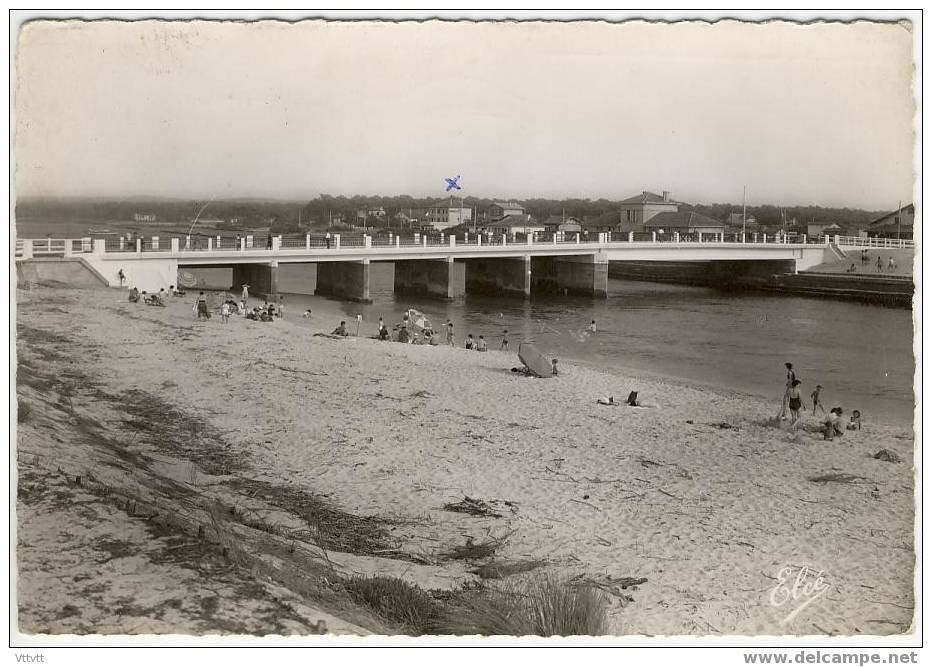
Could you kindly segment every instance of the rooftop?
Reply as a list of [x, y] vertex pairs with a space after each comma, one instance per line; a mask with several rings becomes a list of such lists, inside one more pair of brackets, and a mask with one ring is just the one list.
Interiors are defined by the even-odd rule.
[[648, 220], [645, 224], [645, 228], [666, 228], [675, 229], [700, 227], [709, 228], [707, 227], [725, 228], [725, 224], [720, 221], [698, 213], [685, 211], [681, 212], [675, 212], [670, 211], [659, 213]]
[[666, 199], [661, 195], [647, 191], [643, 191], [641, 194], [630, 197], [620, 202], [622, 204], [671, 204], [675, 205], [679, 203], [669, 199], [669, 193], [666, 193], [668, 198]]

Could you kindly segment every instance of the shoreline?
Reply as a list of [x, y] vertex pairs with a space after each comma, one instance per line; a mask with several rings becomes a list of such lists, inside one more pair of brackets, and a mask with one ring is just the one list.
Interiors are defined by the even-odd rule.
[[[340, 310], [325, 308], [307, 324], [286, 307], [285, 323], [194, 321], [189, 298], [174, 300], [164, 309], [129, 303], [121, 292], [38, 288], [18, 291], [17, 324], [63, 336], [90, 351], [71, 360], [114, 396], [153, 391], [221, 430], [247, 478], [313, 491], [355, 515], [405, 518], [391, 533], [406, 553], [439, 563], [431, 569], [385, 558], [381, 564], [337, 555], [362, 573], [380, 566], [419, 585], [458, 584], [475, 579], [460, 564], [444, 563], [439, 555], [468, 539], [503, 539], [498, 557], [512, 562], [535, 558], [563, 576], [646, 577], [648, 582], [611, 606], [612, 634], [806, 634], [823, 632], [885, 634], [906, 629], [912, 617], [912, 431], [874, 422], [833, 442], [768, 426], [772, 405], [745, 395], [724, 393], [566, 363], [557, 379], [541, 380], [512, 375], [513, 353], [461, 354], [445, 348], [313, 337], [319, 323]], [[833, 600], [819, 600], [787, 626], [778, 622], [787, 612], [771, 605], [766, 594], [782, 566], [804, 563], [831, 573], [836, 590]], [[634, 380], [645, 397], [664, 406], [659, 410], [596, 406], [595, 398]], [[467, 496], [507, 504], [500, 518], [463, 516], [442, 508]], [[889, 608], [865, 604], [857, 581], [877, 581], [876, 597], [902, 605], [895, 625], [873, 625], [868, 619], [891, 618]], [[809, 479], [837, 468], [872, 484], [821, 484]], [[882, 447], [895, 448], [907, 463], [885, 464], [866, 455]]]

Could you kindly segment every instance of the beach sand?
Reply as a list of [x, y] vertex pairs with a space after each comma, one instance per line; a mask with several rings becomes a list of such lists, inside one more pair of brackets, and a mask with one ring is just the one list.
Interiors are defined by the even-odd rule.
[[[318, 493], [349, 514], [393, 519], [391, 535], [404, 559], [330, 551], [345, 573], [390, 573], [427, 588], [453, 588], [476, 579], [470, 563], [444, 561], [441, 554], [465, 542], [505, 537], [496, 557], [508, 561], [543, 560], [550, 571], [607, 583], [619, 577], [647, 578], [637, 588], [614, 592], [609, 617], [612, 634], [691, 635], [720, 634], [891, 634], [907, 632], [913, 620], [913, 439], [911, 425], [871, 422], [830, 442], [772, 421], [780, 406], [753, 397], [662, 378], [602, 372], [561, 358], [559, 378], [540, 380], [512, 374], [516, 354], [319, 337], [345, 317], [337, 306], [316, 308], [310, 320], [292, 312], [276, 323], [193, 319], [191, 294], [163, 309], [128, 303], [124, 291], [39, 288], [17, 292], [20, 339], [43, 342], [62, 358], [43, 358], [41, 345], [21, 342], [19, 353], [33, 367], [88, 379], [112, 397], [152, 396], [181, 412], [166, 411], [166, 421], [189, 418], [221, 435], [235, 471], [220, 475], [197, 457], [196, 433], [184, 454], [134, 450], [163, 475], [181, 479], [200, 474], [200, 490], [230, 496], [235, 478]], [[99, 460], [99, 453], [69, 436], [25, 443], [20, 426], [19, 447], [75, 469], [94, 466], [98, 477], [117, 477], [134, 463]], [[477, 517], [441, 509], [467, 496], [491, 502], [501, 517]], [[597, 406], [600, 395], [623, 400], [631, 389], [658, 409]], [[888, 463], [870, 457], [882, 447], [896, 451], [906, 462]], [[835, 472], [856, 476], [849, 483], [809, 481]], [[21, 596], [35, 574], [20, 556]], [[20, 506], [19, 539], [28, 541], [34, 525], [24, 522]], [[808, 589], [792, 588], [799, 570], [810, 572]], [[174, 631], [197, 633], [200, 628], [178, 621]], [[376, 324], [364, 322], [360, 335], [374, 335]], [[34, 387], [19, 393], [27, 403], [38, 395]]]

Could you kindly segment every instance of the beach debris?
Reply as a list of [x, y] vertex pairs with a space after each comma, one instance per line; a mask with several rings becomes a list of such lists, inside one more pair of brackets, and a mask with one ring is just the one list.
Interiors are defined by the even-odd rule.
[[598, 507], [588, 502], [581, 500], [574, 499], [570, 499], [570, 502], [574, 502], [580, 504], [585, 505], [597, 510], [597, 511], [601, 511], [602, 510]]
[[503, 515], [496, 511], [493, 505], [483, 500], [464, 496], [463, 500], [456, 503], [447, 503], [441, 508], [447, 511], [468, 514], [476, 516], [485, 516], [495, 518], [502, 518]]
[[647, 468], [653, 466], [659, 466], [664, 465], [649, 459], [642, 457], [638, 457], [637, 460], [643, 467]]
[[449, 551], [441, 555], [446, 560], [464, 560], [468, 561], [483, 560], [492, 557], [498, 549], [504, 545], [511, 533], [499, 538], [491, 538], [487, 540], [476, 543], [472, 537], [467, 537], [464, 545], [455, 546]]
[[412, 393], [410, 396], [416, 398], [427, 398], [433, 395], [425, 390], [420, 390]]
[[871, 483], [871, 480], [865, 477], [848, 473], [841, 472], [839, 473], [832, 473], [824, 475], [810, 477], [808, 481], [816, 483]]
[[623, 605], [634, 602], [634, 598], [625, 591], [637, 591], [639, 586], [649, 581], [646, 577], [613, 577], [609, 575], [591, 576], [579, 574], [569, 580], [576, 586], [589, 586], [595, 588], [615, 597]]
[[527, 572], [539, 568], [546, 564], [546, 561], [540, 560], [527, 560], [523, 561], [493, 561], [489, 563], [481, 565], [469, 571], [483, 579], [500, 579], [512, 575]]
[[876, 459], [892, 463], [898, 463], [902, 462], [902, 459], [895, 451], [886, 449], [882, 449], [876, 453], [871, 456]]
[[733, 425], [726, 421], [720, 422], [707, 424], [721, 430], [734, 430], [736, 431], [740, 430], [739, 427]]

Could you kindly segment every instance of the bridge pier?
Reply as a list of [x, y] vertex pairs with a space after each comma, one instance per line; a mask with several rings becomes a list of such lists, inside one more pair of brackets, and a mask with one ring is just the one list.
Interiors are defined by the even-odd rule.
[[230, 291], [237, 295], [241, 290], [243, 284], [248, 284], [250, 293], [256, 296], [267, 299], [275, 298], [278, 293], [278, 261], [273, 261], [267, 264], [233, 264], [233, 284]]
[[601, 298], [607, 298], [608, 264], [608, 258], [601, 254], [564, 257], [558, 257], [556, 265], [558, 287], [565, 292], [563, 293]]
[[531, 287], [531, 256], [526, 256], [515, 258], [481, 258], [469, 259], [465, 261], [465, 290], [473, 293], [522, 295], [525, 299], [530, 297]]
[[368, 259], [358, 261], [336, 262], [317, 262], [317, 279], [315, 295], [327, 296], [365, 303], [371, 303], [370, 292], [370, 264]]
[[462, 297], [466, 290], [466, 264], [455, 262], [453, 256], [440, 260], [404, 260], [394, 262], [394, 291], [398, 294], [416, 294], [450, 300]]

